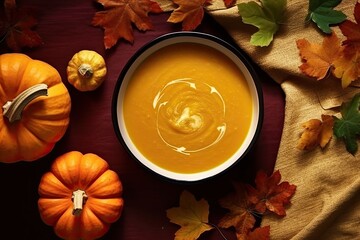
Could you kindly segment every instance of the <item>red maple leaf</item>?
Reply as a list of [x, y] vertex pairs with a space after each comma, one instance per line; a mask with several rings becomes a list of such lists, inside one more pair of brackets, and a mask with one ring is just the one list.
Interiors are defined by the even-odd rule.
[[145, 31], [153, 29], [152, 23], [148, 15], [150, 13], [158, 13], [163, 12], [157, 2], [149, 0], [96, 0], [103, 6], [105, 10], [96, 12], [92, 20], [92, 25], [96, 26], [100, 26], [104, 28], [104, 44], [106, 49], [108, 49], [115, 45], [119, 39], [124, 39], [133, 44], [134, 39], [132, 23], [134, 24], [138, 30]]
[[229, 8], [235, 5], [236, 1], [237, 0], [223, 0], [226, 7]]
[[223, 228], [235, 227], [237, 238], [239, 239], [246, 236], [254, 226], [256, 221], [255, 217], [252, 214], [252, 203], [248, 199], [245, 185], [241, 183], [236, 183], [238, 184], [234, 184], [235, 191], [230, 194], [219, 200], [219, 204], [224, 208], [228, 209], [230, 211], [223, 216], [220, 220], [218, 225]]
[[0, 35], [5, 41], [8, 47], [15, 52], [20, 52], [23, 47], [37, 47], [43, 43], [41, 38], [36, 31], [33, 30], [37, 24], [37, 20], [31, 15], [27, 9], [17, 7], [14, 0], [5, 0], [4, 3], [4, 7], [0, 13]]
[[195, 30], [201, 23], [204, 16], [204, 12], [205, 12], [204, 8], [209, 5], [211, 4], [211, 0], [173, 0], [174, 3], [178, 5], [178, 9], [177, 7], [171, 14], [167, 21], [173, 23], [178, 23], [182, 22], [182, 30], [187, 31]]
[[255, 188], [247, 184], [247, 189], [249, 201], [255, 205], [255, 210], [262, 214], [267, 210], [271, 211], [280, 216], [286, 216], [285, 205], [290, 204], [290, 199], [295, 194], [296, 186], [289, 183], [285, 181], [280, 183], [281, 179], [281, 175], [279, 171], [275, 171], [269, 178], [264, 171], [259, 171], [256, 176], [255, 183], [256, 187]]

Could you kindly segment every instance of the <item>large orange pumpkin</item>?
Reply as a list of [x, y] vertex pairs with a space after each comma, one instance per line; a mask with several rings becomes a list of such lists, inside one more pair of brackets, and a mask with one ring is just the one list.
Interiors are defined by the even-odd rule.
[[48, 225], [53, 226], [56, 234], [63, 239], [83, 240], [96, 239], [104, 235], [108, 230], [111, 224], [119, 219], [121, 215], [124, 203], [122, 196], [123, 189], [122, 184], [116, 173], [110, 169], [106, 161], [97, 155], [91, 153], [83, 154], [77, 151], [71, 151], [56, 158], [52, 165], [51, 170], [43, 175], [38, 190], [40, 197], [38, 201], [38, 206], [41, 218]]
[[56, 69], [50, 65], [42, 61], [32, 59], [24, 54], [16, 53], [0, 54], [0, 104], [3, 108], [0, 117], [0, 162], [10, 163], [20, 161], [32, 161], [36, 160], [50, 152], [53, 148], [56, 142], [60, 140], [64, 135], [69, 124], [69, 118], [71, 107], [71, 100], [67, 89], [63, 83], [60, 75]]

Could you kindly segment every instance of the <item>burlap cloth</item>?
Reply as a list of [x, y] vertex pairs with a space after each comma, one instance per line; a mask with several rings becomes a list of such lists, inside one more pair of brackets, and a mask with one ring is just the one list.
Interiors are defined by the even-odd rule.
[[[215, 0], [209, 9], [208, 13], [227, 30], [237, 44], [264, 70], [281, 86], [286, 95], [285, 122], [275, 168], [281, 171], [283, 179], [297, 186], [297, 190], [292, 199], [292, 203], [287, 209], [287, 216], [280, 218], [267, 216], [263, 218], [262, 226], [271, 225], [271, 239], [277, 240], [282, 239], [315, 239], [319, 240], [336, 239], [360, 239], [360, 162], [359, 153], [354, 156], [347, 152], [342, 141], [334, 137], [325, 149], [318, 148], [311, 151], [299, 151], [296, 146], [302, 131], [301, 124], [312, 118], [320, 118], [321, 114], [338, 114], [338, 107], [344, 101], [348, 101], [355, 93], [360, 91], [355, 85], [342, 90], [340, 80], [335, 78], [329, 78], [319, 81], [304, 76], [298, 69], [301, 62], [296, 44], [297, 39], [305, 38], [314, 43], [321, 43], [324, 37], [314, 24], [305, 25], [309, 1], [288, 0], [284, 23], [276, 35], [271, 45], [267, 47], [255, 47], [250, 45], [249, 41], [256, 28], [242, 23], [237, 7], [226, 9], [221, 0]], [[344, 12], [350, 20], [354, 21], [353, 12], [356, 0], [344, 0], [335, 8]], [[169, 1], [159, 0], [159, 2], [164, 9], [170, 9], [174, 7]], [[343, 37], [338, 27], [332, 27], [339, 37]]]

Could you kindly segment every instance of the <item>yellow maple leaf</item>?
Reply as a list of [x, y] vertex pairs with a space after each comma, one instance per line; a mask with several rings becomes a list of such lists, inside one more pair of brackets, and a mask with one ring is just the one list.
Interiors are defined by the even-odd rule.
[[298, 142], [297, 148], [301, 150], [311, 150], [315, 148], [316, 146], [320, 145], [321, 148], [324, 148], [328, 143], [331, 139], [333, 134], [333, 129], [334, 121], [332, 116], [328, 115], [323, 115], [321, 116], [322, 120], [316, 119], [312, 119], [302, 124], [302, 127], [305, 129], [300, 138]]
[[337, 78], [341, 78], [342, 82], [342, 87], [344, 88], [348, 87], [351, 83], [353, 81], [360, 77], [360, 51], [354, 48], [350, 47], [348, 47], [343, 53], [340, 57], [333, 62], [334, 68], [333, 73]]
[[183, 191], [180, 197], [179, 207], [169, 208], [166, 213], [171, 222], [181, 226], [181, 227], [175, 234], [175, 240], [195, 240], [204, 232], [214, 228], [209, 224], [208, 220], [209, 212], [209, 205], [207, 201], [203, 199], [197, 201], [195, 197], [191, 193], [187, 191]]

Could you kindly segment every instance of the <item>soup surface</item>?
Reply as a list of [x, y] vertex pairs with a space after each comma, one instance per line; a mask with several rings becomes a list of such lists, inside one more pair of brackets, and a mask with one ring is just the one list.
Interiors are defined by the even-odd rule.
[[243, 74], [233, 62], [222, 53], [207, 46], [195, 43], [179, 43], [164, 47], [147, 57], [134, 72], [127, 86], [123, 104], [123, 116], [127, 131], [133, 142], [141, 153], [152, 162], [160, 167], [174, 172], [185, 173], [191, 173], [205, 171], [218, 166], [235, 153], [243, 142], [248, 132], [252, 116], [252, 102], [249, 88]]

